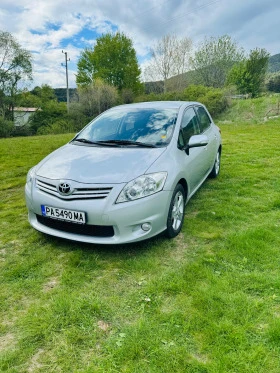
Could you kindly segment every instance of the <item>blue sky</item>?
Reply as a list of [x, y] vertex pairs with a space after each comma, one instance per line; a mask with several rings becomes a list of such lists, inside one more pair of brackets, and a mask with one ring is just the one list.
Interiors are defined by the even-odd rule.
[[227, 34], [248, 52], [256, 47], [265, 48], [272, 54], [280, 53], [280, 29], [279, 25], [280, 15], [280, 0], [139, 0], [135, 2], [124, 0], [81, 0], [77, 1], [69, 0], [19, 0], [13, 4], [8, 0], [1, 0], [0, 9], [0, 30], [11, 32], [23, 47], [31, 51], [33, 56], [34, 80], [30, 87], [47, 83], [53, 87], [65, 87], [65, 69], [61, 64], [65, 62], [65, 57], [61, 50], [67, 51], [69, 59], [69, 87], [75, 87], [75, 77], [77, 62], [81, 52], [86, 48], [94, 47], [97, 37], [104, 33], [120, 31], [132, 39], [142, 71], [149, 60], [149, 49], [161, 38], [167, 34], [174, 34], [180, 37], [190, 37], [193, 42], [193, 51], [202, 42], [205, 36], [221, 36]]

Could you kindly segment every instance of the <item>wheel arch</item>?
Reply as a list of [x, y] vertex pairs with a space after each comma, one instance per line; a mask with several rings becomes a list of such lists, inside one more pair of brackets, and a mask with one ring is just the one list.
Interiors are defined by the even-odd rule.
[[178, 181], [177, 185], [180, 184], [181, 184], [184, 189], [185, 193], [185, 199], [187, 202], [188, 198], [188, 190], [189, 192], [187, 181], [183, 178], [182, 178]]

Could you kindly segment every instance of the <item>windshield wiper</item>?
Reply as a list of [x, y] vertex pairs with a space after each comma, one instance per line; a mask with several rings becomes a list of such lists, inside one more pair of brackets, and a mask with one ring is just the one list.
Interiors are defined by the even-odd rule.
[[99, 141], [99, 143], [106, 144], [126, 145], [134, 145], [142, 147], [156, 148], [157, 146], [152, 144], [139, 142], [138, 141], [126, 140], [107, 140], [105, 141]]
[[85, 138], [77, 138], [72, 141], [75, 141], [89, 144], [94, 144], [96, 143], [92, 141]]
[[80, 142], [87, 144], [91, 144], [105, 146], [116, 146], [116, 145], [109, 143], [101, 141], [93, 141], [83, 138], [77, 138], [71, 141], [75, 141]]

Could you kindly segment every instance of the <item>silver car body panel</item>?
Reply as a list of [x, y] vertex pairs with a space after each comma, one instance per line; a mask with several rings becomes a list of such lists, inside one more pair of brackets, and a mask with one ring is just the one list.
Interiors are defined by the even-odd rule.
[[64, 146], [50, 156], [39, 165], [36, 172], [38, 176], [45, 177], [56, 180], [63, 179], [78, 181], [82, 183], [91, 184], [109, 184], [127, 182], [145, 173], [147, 169], [167, 148], [133, 148], [97, 147], [81, 146], [70, 143]]
[[[167, 217], [173, 192], [179, 181], [184, 180], [187, 185], [187, 199], [188, 201], [205, 180], [213, 168], [217, 152], [222, 143], [219, 130], [213, 122], [208, 130], [202, 133], [207, 140], [207, 145], [190, 149], [188, 155], [186, 151], [179, 149], [177, 144], [182, 116], [186, 107], [202, 104], [190, 102], [160, 102], [158, 103], [142, 103], [122, 106], [140, 108], [153, 107], [178, 108], [177, 122], [170, 143], [165, 147], [150, 148], [89, 146], [70, 143], [53, 152], [38, 164], [35, 168], [35, 175], [31, 185], [27, 183], [25, 188], [26, 202], [28, 209], [29, 221], [34, 228], [44, 233], [72, 240], [91, 243], [115, 244], [135, 242], [152, 237], [166, 230]], [[85, 212], [87, 217], [87, 225], [92, 225], [100, 227], [113, 227], [113, 236], [97, 236], [60, 230], [44, 224], [40, 223], [41, 205], [52, 206], [58, 208]], [[129, 202], [116, 203], [117, 198], [124, 187], [128, 182], [144, 174], [148, 174], [167, 171], [167, 176], [163, 189], [155, 194]], [[58, 187], [63, 181], [71, 185], [71, 195], [60, 195]], [[141, 226], [145, 223], [149, 223], [152, 229], [145, 231]]]

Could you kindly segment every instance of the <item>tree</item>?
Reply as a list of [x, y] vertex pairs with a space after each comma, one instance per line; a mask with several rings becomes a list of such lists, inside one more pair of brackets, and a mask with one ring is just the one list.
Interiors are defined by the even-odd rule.
[[227, 35], [215, 38], [216, 37], [205, 38], [199, 49], [195, 52], [194, 56], [191, 60], [191, 64], [196, 73], [198, 82], [206, 86], [218, 87], [222, 87], [224, 86], [229, 72], [235, 64], [243, 60], [244, 56], [244, 51]]
[[250, 52], [249, 57], [237, 65], [233, 67], [230, 73], [228, 78], [228, 82], [236, 85], [239, 92], [243, 94], [247, 94], [248, 93], [255, 97], [261, 92], [262, 86], [264, 84], [269, 58], [269, 53], [264, 49], [256, 48]]
[[27, 107], [31, 107], [44, 108], [47, 102], [51, 101], [52, 100], [57, 101], [57, 99], [53, 88], [46, 84], [43, 84], [41, 87], [37, 86], [33, 89], [31, 91], [25, 90], [24, 90], [18, 95], [17, 96], [16, 100], [18, 105], [20, 106]]
[[269, 80], [266, 86], [267, 86], [267, 90], [270, 91], [280, 93], [280, 75], [269, 76]]
[[18, 85], [20, 81], [28, 80], [32, 79], [32, 72], [31, 53], [20, 46], [20, 45], [10, 33], [6, 32], [0, 31], [0, 88], [5, 95], [9, 97], [8, 104], [12, 109], [14, 105], [14, 99], [17, 92]]
[[116, 104], [118, 97], [118, 93], [116, 88], [108, 84], [104, 83], [101, 79], [97, 78], [94, 82], [87, 86], [78, 88], [79, 102], [83, 108], [83, 112], [89, 117], [91, 118], [99, 114], [108, 109]]
[[115, 87], [120, 91], [124, 89], [131, 89], [134, 93], [138, 93], [141, 90], [142, 86], [140, 82], [140, 74], [141, 72], [137, 62], [136, 53], [131, 40], [122, 33], [117, 32], [115, 35], [111, 34], [106, 34], [96, 39], [96, 44], [94, 48], [83, 51], [77, 65], [78, 67], [78, 72], [76, 78], [76, 82], [78, 86], [86, 86], [92, 84], [97, 78], [101, 78], [106, 83]]
[[54, 89], [50, 86], [46, 84], [43, 84], [41, 87], [37, 86], [31, 91], [32, 94], [40, 98], [42, 102], [44, 102], [50, 100], [57, 100]]
[[177, 76], [176, 83], [174, 79], [173, 84], [175, 83], [175, 89], [182, 89], [182, 78], [180, 75], [187, 71], [189, 66], [189, 62], [192, 45], [192, 41], [187, 37], [179, 39], [174, 35], [165, 35], [151, 50], [151, 60], [145, 71], [145, 79], [155, 81], [162, 80], [164, 85], [164, 92], [166, 92], [169, 78]]

